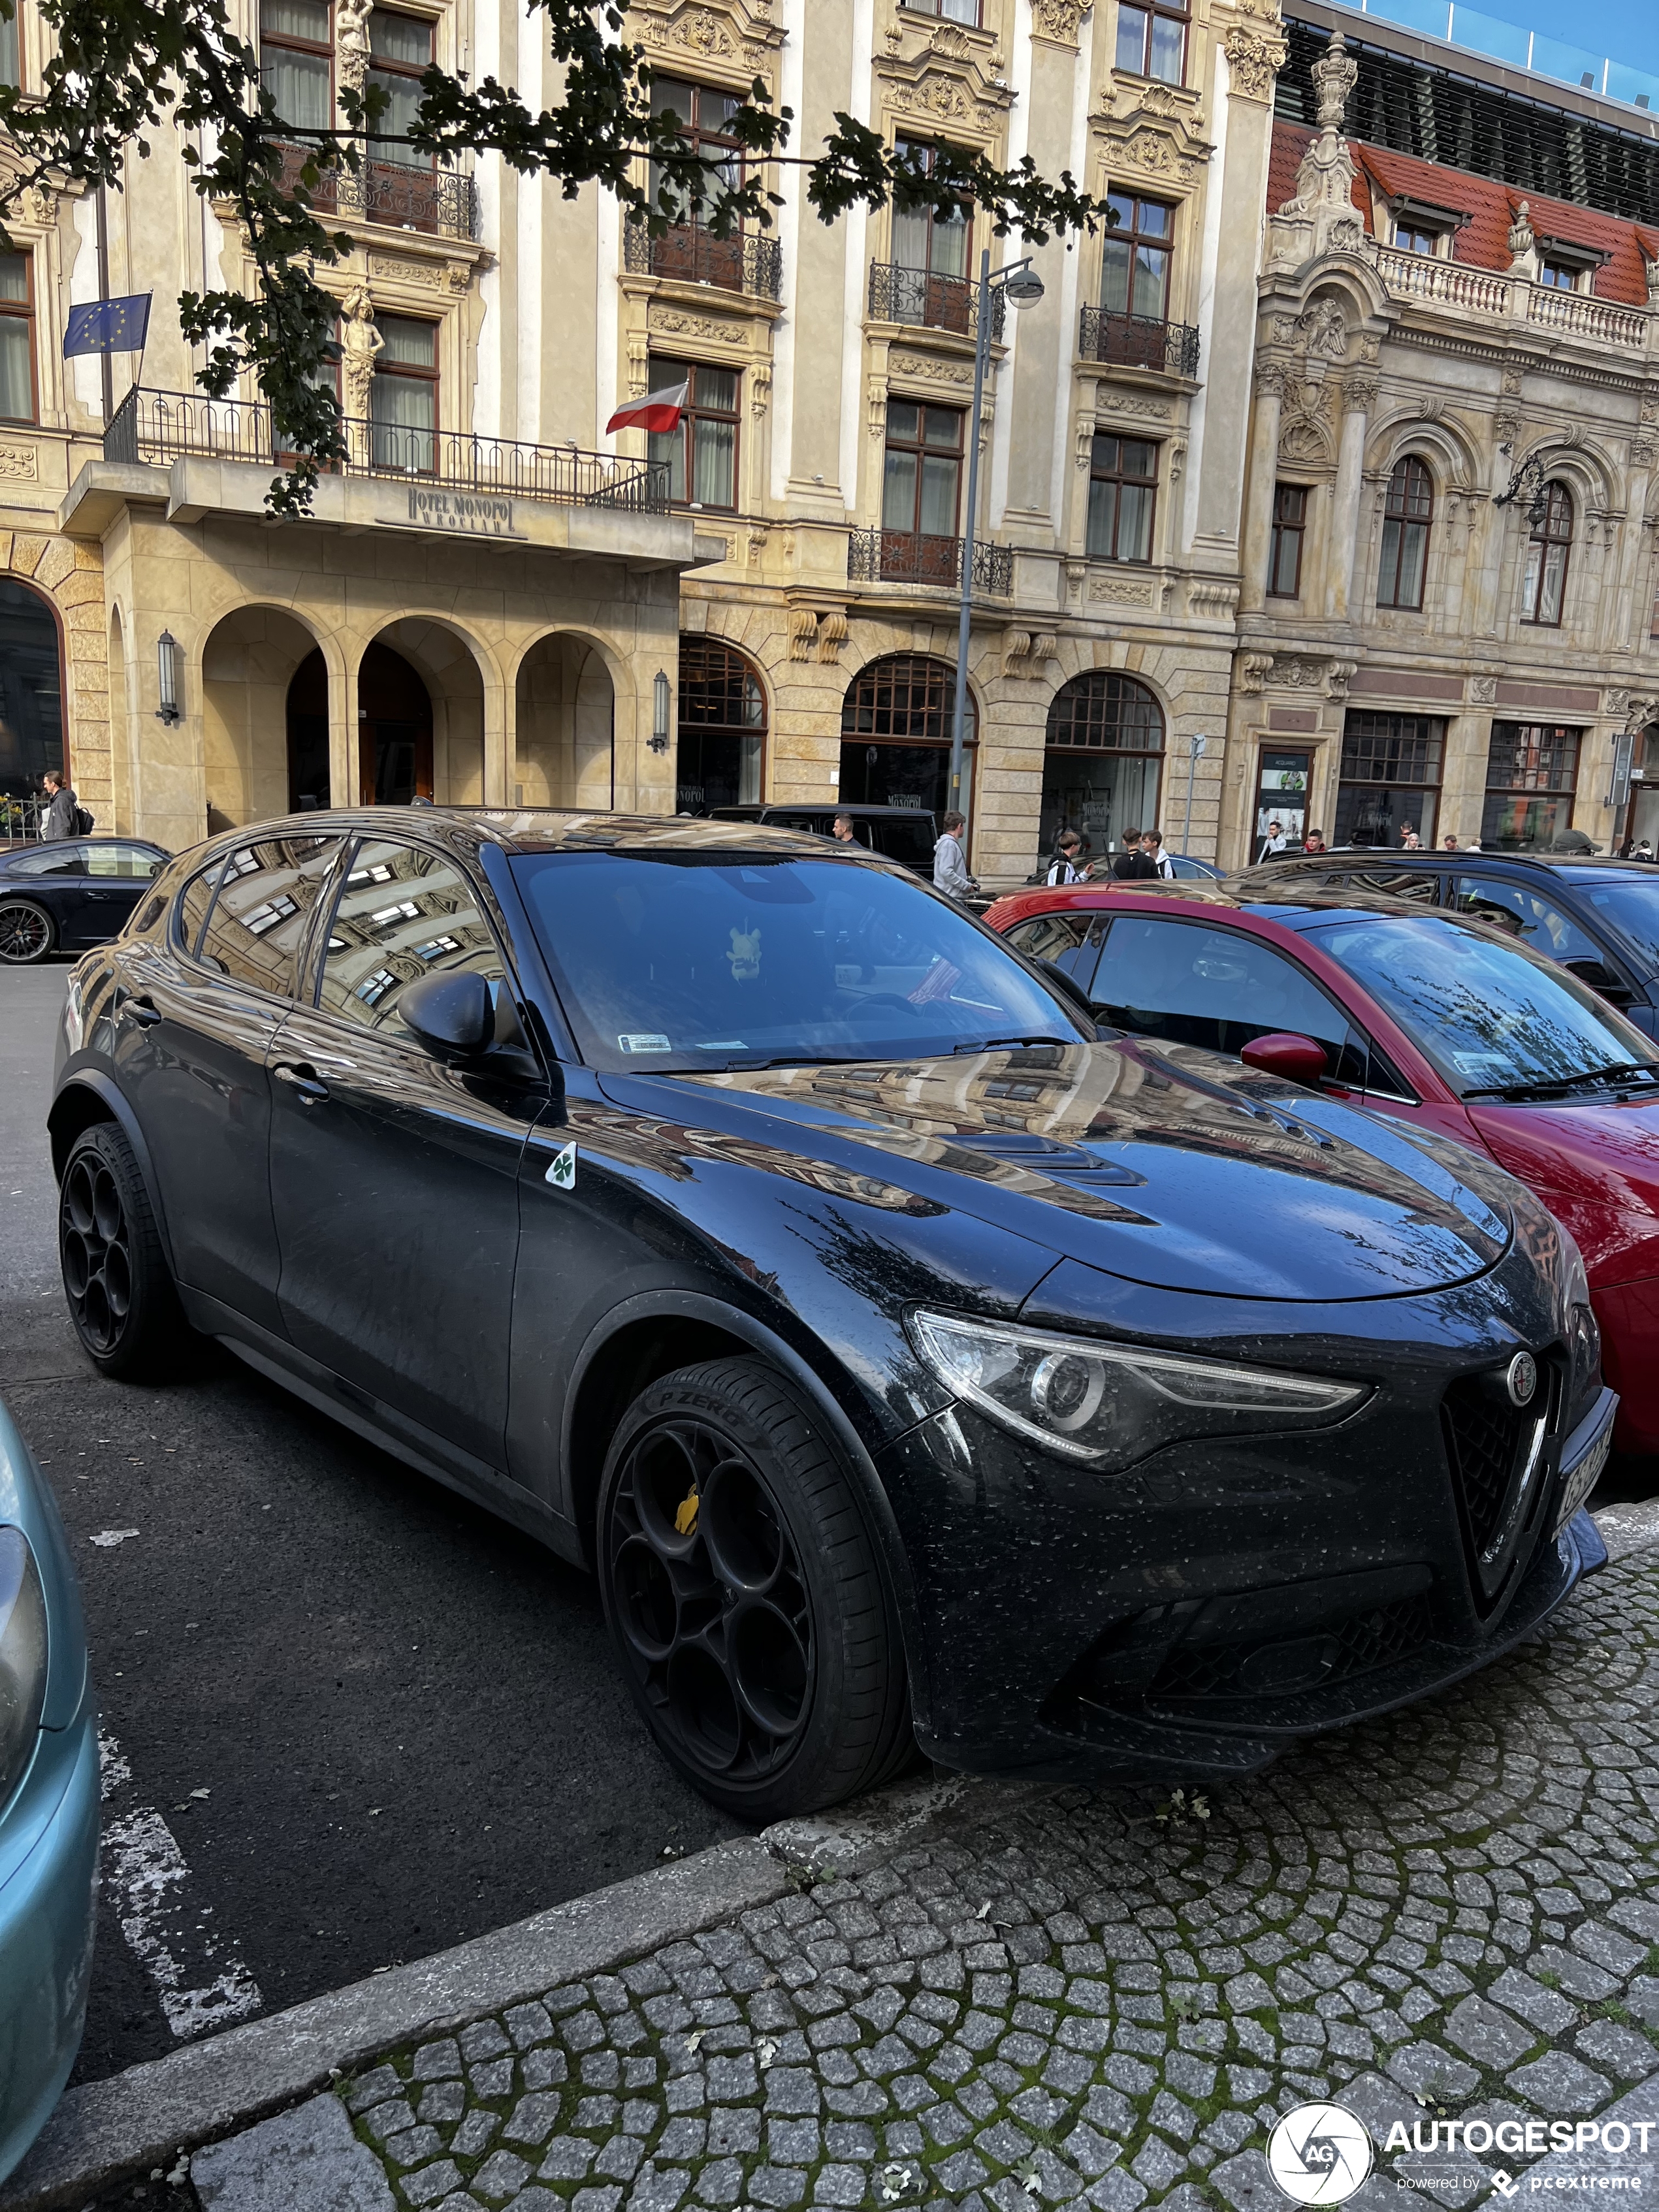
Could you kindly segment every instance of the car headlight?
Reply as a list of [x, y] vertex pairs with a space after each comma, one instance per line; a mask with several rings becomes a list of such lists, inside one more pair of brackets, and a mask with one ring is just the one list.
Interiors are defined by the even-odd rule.
[[1352, 1411], [1370, 1395], [1369, 1386], [1199, 1360], [1008, 1325], [972, 1321], [925, 1310], [911, 1314], [908, 1328], [919, 1353], [945, 1386], [1009, 1430], [1065, 1456], [1108, 1470], [1122, 1468], [1176, 1440], [1324, 1425]]
[[47, 1628], [45, 1595], [33, 1552], [20, 1528], [0, 1525], [0, 1810], [3, 1808], [22, 1778], [33, 1755], [45, 1703], [47, 1679]]

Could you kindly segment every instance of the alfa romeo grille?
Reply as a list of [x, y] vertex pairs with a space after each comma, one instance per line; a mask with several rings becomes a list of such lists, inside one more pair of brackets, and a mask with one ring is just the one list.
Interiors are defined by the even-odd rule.
[[1484, 1553], [1498, 1532], [1503, 1508], [1520, 1455], [1526, 1447], [1540, 1408], [1516, 1408], [1498, 1376], [1473, 1376], [1462, 1379], [1449, 1388], [1443, 1405], [1449, 1455], [1462, 1495], [1475, 1554]]

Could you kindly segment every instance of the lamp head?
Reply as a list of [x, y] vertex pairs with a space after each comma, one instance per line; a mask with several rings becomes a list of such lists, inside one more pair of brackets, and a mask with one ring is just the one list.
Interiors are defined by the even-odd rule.
[[1012, 270], [1003, 282], [1006, 297], [1016, 310], [1024, 310], [1038, 303], [1044, 297], [1045, 287], [1034, 268], [1028, 264]]

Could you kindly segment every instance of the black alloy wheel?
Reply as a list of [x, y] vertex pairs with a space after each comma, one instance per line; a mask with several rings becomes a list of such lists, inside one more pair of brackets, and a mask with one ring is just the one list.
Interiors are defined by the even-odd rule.
[[126, 1134], [114, 1123], [97, 1123], [82, 1133], [71, 1147], [62, 1177], [58, 1219], [60, 1264], [70, 1316], [83, 1349], [100, 1370], [118, 1379], [160, 1380], [189, 1334], [170, 1274], [143, 1177]]
[[50, 914], [33, 901], [18, 897], [0, 897], [0, 963], [13, 965], [33, 964], [46, 957], [54, 945], [56, 933]]
[[611, 1448], [601, 1497], [599, 1553], [605, 1613], [635, 1698], [661, 1749], [710, 1801], [749, 1820], [775, 1819], [837, 1802], [896, 1772], [911, 1753], [903, 1660], [890, 1599], [854, 1488], [796, 1389], [761, 1360], [735, 1358], [679, 1370], [651, 1385], [628, 1412]]

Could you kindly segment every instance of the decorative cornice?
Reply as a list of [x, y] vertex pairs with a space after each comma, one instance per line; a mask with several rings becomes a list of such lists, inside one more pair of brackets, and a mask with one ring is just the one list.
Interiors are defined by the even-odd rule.
[[1093, 0], [1031, 0], [1031, 35], [1034, 40], [1049, 43], [1075, 52], [1079, 50], [1080, 19]]
[[1264, 34], [1250, 26], [1240, 24], [1227, 30], [1223, 41], [1230, 68], [1230, 95], [1264, 103], [1272, 100], [1275, 77], [1288, 57], [1288, 45], [1279, 37]]

